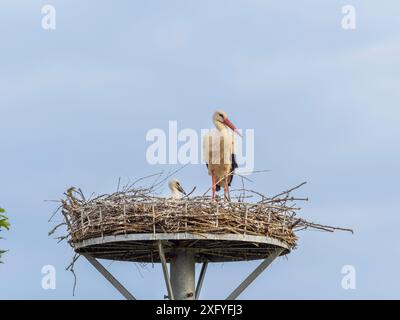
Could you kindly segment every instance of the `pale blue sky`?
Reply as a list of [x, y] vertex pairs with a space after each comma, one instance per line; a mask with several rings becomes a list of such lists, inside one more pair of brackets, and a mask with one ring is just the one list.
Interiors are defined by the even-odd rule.
[[[45, 199], [59, 199], [67, 187], [75, 185], [88, 192], [114, 192], [119, 176], [125, 181], [159, 171], [161, 167], [148, 165], [145, 158], [147, 131], [152, 128], [168, 128], [168, 120], [177, 120], [180, 128], [209, 128], [212, 110], [224, 108], [240, 128], [255, 129], [255, 169], [271, 169], [269, 174], [256, 176], [252, 188], [264, 193], [274, 193], [305, 180], [309, 183], [298, 193], [311, 198], [301, 213], [302, 217], [321, 223], [354, 228], [356, 234], [307, 232], [300, 233], [299, 247], [288, 256], [277, 261], [241, 297], [246, 299], [307, 298], [400, 298], [400, 263], [398, 229], [400, 218], [397, 206], [400, 152], [399, 147], [400, 5], [396, 0], [366, 1], [319, 1], [315, 0], [283, 1], [252, 0], [198, 1], [114, 1], [104, 0], [70, 1], [1, 0], [0, 5], [0, 204], [8, 210], [13, 228], [0, 245], [10, 249], [0, 270], [0, 298], [72, 299], [73, 276], [64, 270], [70, 261], [73, 252], [66, 243], [59, 244], [46, 234], [51, 227], [47, 221], [55, 206]], [[139, 299], [161, 298], [165, 291], [159, 266], [139, 268], [133, 264], [113, 263], [109, 268]], [[224, 298], [258, 263], [212, 264], [207, 275], [202, 297], [211, 299]], [[76, 265], [78, 282], [75, 299], [119, 299], [120, 295], [83, 260]], [[210, 183], [204, 166], [194, 164], [178, 174], [184, 186], [206, 189]], [[341, 6], [352, 3], [357, 9], [357, 30], [348, 32], [341, 28]], [[41, 29], [41, 6], [52, 3], [57, 9], [57, 29], [51, 32]], [[45, 291], [41, 287], [41, 267], [50, 264], [57, 268], [57, 289]], [[341, 289], [341, 267], [352, 264], [357, 270], [357, 290]]]

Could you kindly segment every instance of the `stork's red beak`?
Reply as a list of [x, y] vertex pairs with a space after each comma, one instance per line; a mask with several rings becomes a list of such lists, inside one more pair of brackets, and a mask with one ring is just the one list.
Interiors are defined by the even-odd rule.
[[242, 136], [237, 129], [233, 123], [227, 118], [225, 118], [224, 121], [225, 124], [233, 131], [241, 137], [242, 137]]

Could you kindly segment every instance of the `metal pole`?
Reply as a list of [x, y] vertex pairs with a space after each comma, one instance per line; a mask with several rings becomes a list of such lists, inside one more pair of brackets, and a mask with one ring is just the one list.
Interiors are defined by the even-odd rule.
[[176, 300], [195, 300], [195, 264], [194, 253], [189, 249], [181, 248], [177, 248], [174, 253], [174, 257], [171, 259], [170, 266], [171, 282], [174, 295]]
[[204, 279], [208, 264], [208, 262], [204, 262], [201, 269], [197, 285], [196, 287], [195, 298], [197, 301], [199, 298], [200, 294]]
[[92, 256], [88, 254], [81, 254], [106, 278], [127, 300], [136, 300], [134, 296], [116, 279], [114, 277], [109, 271]]
[[226, 299], [227, 300], [234, 300], [253, 282], [275, 259], [277, 257], [281, 254], [284, 249], [282, 248], [278, 248], [280, 249], [277, 249], [267, 258], [244, 280]]

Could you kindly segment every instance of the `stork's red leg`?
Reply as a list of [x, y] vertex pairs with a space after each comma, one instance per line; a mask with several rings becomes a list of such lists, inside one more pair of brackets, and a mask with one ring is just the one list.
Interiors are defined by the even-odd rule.
[[230, 201], [230, 196], [228, 184], [225, 178], [224, 189], [224, 196], [225, 200]]
[[215, 200], [216, 188], [216, 177], [214, 171], [212, 171], [212, 200]]

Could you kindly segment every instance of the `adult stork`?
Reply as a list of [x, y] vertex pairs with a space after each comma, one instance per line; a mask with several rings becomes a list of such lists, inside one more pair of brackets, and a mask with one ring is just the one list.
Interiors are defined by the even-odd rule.
[[171, 179], [169, 183], [169, 187], [171, 191], [171, 198], [175, 200], [177, 200], [181, 199], [183, 195], [186, 195], [186, 193], [182, 187], [180, 183], [177, 179]]
[[235, 149], [235, 133], [240, 136], [240, 134], [232, 122], [228, 118], [226, 112], [219, 110], [213, 113], [213, 122], [215, 126], [215, 129], [213, 129], [204, 136], [203, 145], [203, 155], [208, 169], [208, 173], [212, 176], [212, 199], [215, 200], [215, 195], [223, 186], [224, 190], [224, 196], [226, 200], [230, 200], [229, 190], [233, 177], [234, 170], [238, 167], [236, 160]]

